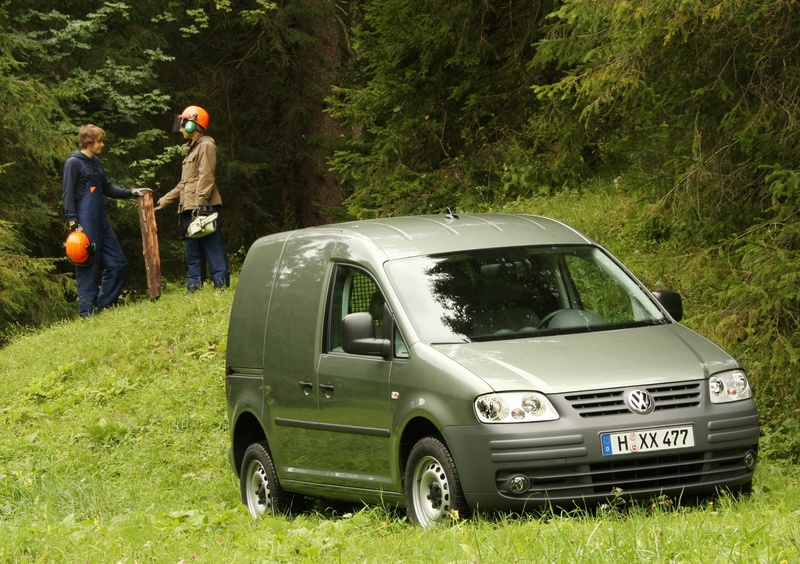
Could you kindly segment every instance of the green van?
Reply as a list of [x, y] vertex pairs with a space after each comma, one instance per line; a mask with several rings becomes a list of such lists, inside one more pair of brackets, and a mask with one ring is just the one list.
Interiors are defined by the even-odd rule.
[[682, 316], [681, 298], [671, 291], [651, 293], [600, 245], [564, 223], [534, 215], [448, 214], [350, 222], [280, 233], [258, 239], [248, 252], [239, 278], [230, 318], [226, 366], [226, 390], [231, 441], [228, 459], [240, 480], [242, 501], [254, 516], [286, 511], [305, 497], [320, 497], [404, 506], [411, 521], [428, 527], [451, 515], [467, 516], [474, 511], [520, 511], [545, 505], [597, 504], [618, 496], [642, 498], [750, 490], [757, 457], [760, 420], [743, 367], [718, 346], [678, 323]]

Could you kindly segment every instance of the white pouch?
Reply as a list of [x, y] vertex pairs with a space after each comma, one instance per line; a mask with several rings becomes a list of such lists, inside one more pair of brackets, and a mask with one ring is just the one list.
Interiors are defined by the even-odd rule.
[[186, 236], [189, 238], [199, 238], [207, 236], [216, 231], [217, 225], [216, 221], [218, 216], [218, 212], [214, 212], [205, 216], [199, 215], [192, 220], [187, 229]]

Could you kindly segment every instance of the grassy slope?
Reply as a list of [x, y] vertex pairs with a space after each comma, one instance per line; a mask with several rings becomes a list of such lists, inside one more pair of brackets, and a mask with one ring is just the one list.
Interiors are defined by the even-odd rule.
[[[161, 300], [125, 306], [85, 321], [66, 322], [20, 339], [0, 352], [0, 562], [309, 562], [318, 560], [352, 562], [573, 562], [677, 561], [682, 562], [792, 562], [800, 558], [799, 470], [773, 462], [760, 465], [754, 495], [741, 502], [727, 498], [686, 510], [644, 509], [625, 514], [613, 511], [596, 516], [483, 520], [477, 519], [426, 532], [409, 526], [401, 517], [379, 508], [368, 508], [343, 519], [309, 513], [293, 519], [271, 518], [255, 523], [238, 502], [238, 486], [228, 466], [223, 374], [227, 317], [233, 293], [207, 290], [189, 296], [170, 286]], [[605, 243], [601, 230], [613, 228], [624, 202], [593, 195], [560, 208], [539, 209], [581, 227]], [[628, 262], [623, 232], [614, 234], [619, 249], [611, 249]], [[605, 211], [581, 215], [581, 207]]]

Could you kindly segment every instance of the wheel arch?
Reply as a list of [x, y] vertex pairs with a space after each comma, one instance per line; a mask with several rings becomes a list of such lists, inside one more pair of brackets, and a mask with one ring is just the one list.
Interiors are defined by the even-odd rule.
[[421, 416], [416, 416], [407, 423], [403, 430], [399, 444], [398, 461], [399, 466], [398, 470], [401, 477], [405, 475], [405, 470], [411, 450], [418, 441], [427, 436], [434, 436], [438, 438], [446, 445], [446, 442], [439, 428], [430, 420]]
[[268, 442], [264, 430], [255, 414], [246, 410], [237, 418], [232, 437], [233, 456], [233, 460], [235, 464], [235, 474], [240, 477], [241, 467], [245, 452], [250, 445], [257, 442]]

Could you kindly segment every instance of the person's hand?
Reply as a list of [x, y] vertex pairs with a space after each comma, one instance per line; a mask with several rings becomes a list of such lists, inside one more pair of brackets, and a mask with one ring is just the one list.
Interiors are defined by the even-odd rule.
[[152, 189], [148, 188], [134, 188], [132, 189], [131, 190], [132, 194], [137, 197], [143, 197], [146, 192], [152, 192]]
[[76, 221], [70, 221], [69, 224], [69, 230], [70, 232], [75, 231], [82, 232], [84, 231], [81, 225]]
[[156, 211], [162, 209], [162, 199], [159, 199], [154, 207], [154, 211]]

